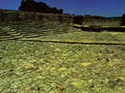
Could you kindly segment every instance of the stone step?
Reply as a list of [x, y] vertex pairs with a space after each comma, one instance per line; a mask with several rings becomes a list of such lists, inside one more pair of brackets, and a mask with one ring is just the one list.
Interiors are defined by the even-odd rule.
[[78, 29], [81, 29], [85, 31], [94, 31], [98, 32], [106, 30], [106, 31], [119, 32], [125, 32], [125, 26], [103, 26], [89, 25], [80, 25], [74, 24], [73, 26]]

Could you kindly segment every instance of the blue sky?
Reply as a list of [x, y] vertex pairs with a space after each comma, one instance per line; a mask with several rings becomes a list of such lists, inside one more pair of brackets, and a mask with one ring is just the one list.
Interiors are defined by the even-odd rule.
[[[94, 16], [94, 15], [98, 15], [106, 17], [114, 17], [123, 16], [121, 15], [125, 13], [125, 0], [35, 0], [33, 1], [39, 2], [43, 2], [45, 3], [51, 7], [57, 7], [57, 9], [63, 9], [63, 12], [66, 13], [74, 14], [79, 15], [83, 15], [88, 14]], [[18, 6], [19, 7], [22, 0], [0, 0], [0, 7], [1, 9], [5, 9], [18, 10]]]

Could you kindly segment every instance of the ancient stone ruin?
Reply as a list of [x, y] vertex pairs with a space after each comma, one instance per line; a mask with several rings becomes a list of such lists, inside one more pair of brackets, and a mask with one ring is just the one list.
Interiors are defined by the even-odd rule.
[[52, 22], [67, 23], [73, 23], [73, 19], [71, 15], [66, 15], [58, 14], [46, 13], [42, 13], [28, 12], [20, 11], [8, 10], [4, 10], [0, 9], [0, 22], [2, 23], [3, 22], [7, 23], [14, 22], [34, 22], [32, 21], [37, 22], [37, 21], [44, 22], [49, 22], [47, 23]]
[[85, 22], [92, 21], [90, 20], [95, 20], [96, 17], [92, 16], [80, 16], [82, 15], [78, 16], [80, 15], [76, 16], [72, 15], [58, 14], [46, 13], [30, 12], [22, 11], [12, 10], [8, 10], [0, 9], [0, 23], [1, 23], [5, 22], [3, 23], [19, 22], [37, 22], [37, 21], [49, 23], [50, 22], [64, 23], [73, 24], [77, 24], [81, 25]]
[[125, 25], [125, 14], [123, 14], [122, 17], [122, 23], [121, 24], [122, 26]]
[[81, 25], [82, 25], [83, 20], [83, 16], [77, 16], [73, 18], [74, 22], [75, 23]]

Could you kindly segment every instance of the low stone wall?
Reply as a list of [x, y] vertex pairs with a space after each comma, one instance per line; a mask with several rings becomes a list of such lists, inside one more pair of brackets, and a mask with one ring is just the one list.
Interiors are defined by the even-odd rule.
[[74, 25], [72, 26], [78, 29], [83, 29], [81, 30], [86, 31], [99, 32], [105, 31], [112, 32], [125, 32], [125, 26], [103, 26], [89, 25]]
[[[44, 13], [31, 12], [27, 12], [14, 10], [8, 10], [0, 9], [0, 23], [4, 23], [19, 22], [38, 22], [36, 21], [41, 22], [48, 22], [46, 23], [53, 22], [63, 23], [74, 24], [79, 24], [81, 25], [87, 22], [94, 20], [105, 19], [105, 18], [96, 16], [76, 16], [72, 15], [60, 14]], [[98, 17], [98, 19], [96, 18]]]
[[47, 13], [49, 14], [45, 13], [41, 13], [29, 12], [20, 11], [8, 10], [1, 10], [0, 8], [0, 22], [5, 22], [9, 23], [10, 22], [21, 22], [19, 21], [28, 22], [33, 21], [48, 22], [53, 22], [68, 23], [73, 23], [73, 16], [69, 15], [55, 14]]

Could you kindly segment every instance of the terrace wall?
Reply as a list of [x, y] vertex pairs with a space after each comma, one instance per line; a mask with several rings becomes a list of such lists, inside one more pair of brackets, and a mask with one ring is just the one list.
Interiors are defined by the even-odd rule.
[[33, 21], [38, 22], [36, 21], [40, 22], [38, 21], [43, 22], [52, 22], [65, 23], [72, 24], [76, 23], [74, 24], [79, 24], [81, 25], [86, 22], [94, 20], [97, 20], [96, 17], [90, 16], [78, 16], [63, 14], [59, 14], [45, 13], [29, 12], [20, 11], [14, 10], [8, 10], [0, 9], [0, 23], [4, 23], [17, 22], [35, 22]]

